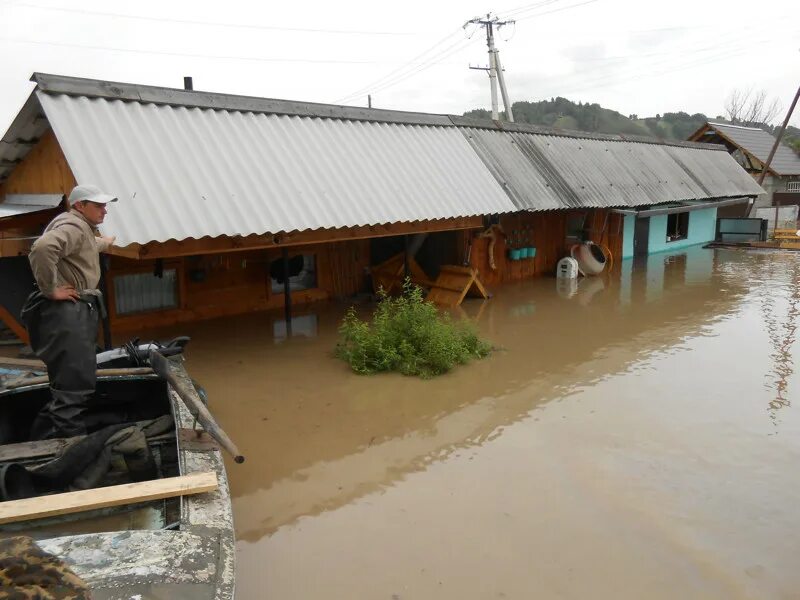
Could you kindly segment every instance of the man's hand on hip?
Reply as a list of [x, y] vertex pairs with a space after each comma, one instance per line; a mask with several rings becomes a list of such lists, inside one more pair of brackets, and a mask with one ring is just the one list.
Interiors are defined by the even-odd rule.
[[70, 285], [60, 286], [54, 288], [53, 293], [48, 296], [50, 300], [59, 301], [67, 301], [76, 302], [80, 299], [80, 295], [74, 287]]
[[102, 236], [102, 235], [98, 238], [107, 244], [107, 246], [111, 246], [114, 244], [116, 237], [114, 236]]

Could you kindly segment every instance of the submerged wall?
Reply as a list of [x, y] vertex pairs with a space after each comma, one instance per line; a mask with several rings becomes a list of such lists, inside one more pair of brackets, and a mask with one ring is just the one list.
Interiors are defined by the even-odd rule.
[[668, 215], [659, 215], [650, 217], [650, 223], [648, 245], [648, 253], [652, 254], [668, 250], [672, 251], [695, 245], [709, 242], [714, 240], [716, 232], [716, 226], [717, 208], [709, 208], [689, 212], [689, 219], [688, 234], [686, 238], [669, 242], [666, 238]]
[[633, 258], [634, 254], [634, 234], [636, 217], [633, 215], [625, 215], [624, 218], [623, 229], [622, 248], [621, 259]]
[[[281, 249], [270, 249], [168, 258], [162, 260], [132, 260], [117, 256], [111, 257], [107, 303], [113, 331], [142, 330], [146, 328], [272, 309], [284, 308], [284, 295], [281, 286], [274, 287], [270, 271], [273, 261], [281, 259]], [[340, 242], [290, 247], [290, 257], [312, 255], [316, 280], [309, 288], [291, 291], [292, 304], [298, 307], [320, 300], [348, 297], [360, 292], [365, 286], [366, 268], [369, 264], [369, 240], [353, 240]], [[164, 308], [119, 314], [118, 309], [124, 306], [133, 306], [140, 297], [164, 296]], [[158, 285], [154, 274], [159, 268], [175, 282], [166, 286]], [[124, 285], [117, 282], [118, 278], [138, 274], [148, 276]], [[126, 287], [129, 300], [125, 302], [115, 296]]]
[[[531, 278], [535, 276], [554, 274], [557, 262], [569, 254], [571, 245], [578, 243], [578, 239], [569, 237], [570, 223], [574, 221], [580, 222], [584, 217], [581, 235], [608, 248], [617, 263], [622, 252], [624, 224], [621, 215], [600, 209], [564, 211], [559, 210], [532, 212], [525, 211], [501, 216], [499, 220], [500, 231], [493, 236], [486, 231], [470, 231], [463, 234], [469, 238], [462, 242], [463, 247], [469, 247], [469, 264], [478, 271], [481, 281], [490, 287]], [[531, 247], [536, 249], [535, 256], [515, 261], [510, 257], [512, 249]], [[494, 236], [494, 244], [490, 243]]]

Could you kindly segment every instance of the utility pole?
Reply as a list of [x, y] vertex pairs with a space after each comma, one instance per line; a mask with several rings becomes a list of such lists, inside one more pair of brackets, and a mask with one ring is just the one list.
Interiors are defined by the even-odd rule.
[[[758, 185], [762, 185], [775, 154], [778, 148], [786, 128], [791, 118], [793, 112], [800, 98], [800, 86], [798, 89], [793, 100], [782, 125], [777, 135], [773, 145], [766, 161], [762, 166], [762, 171], [757, 181]], [[755, 206], [755, 202], [753, 200], [749, 205], [747, 216], [750, 216], [754, 210]], [[776, 228], [777, 226], [777, 206], [776, 208]]]
[[480, 25], [486, 29], [486, 34], [489, 57], [489, 67], [469, 67], [473, 69], [489, 71], [492, 112], [492, 120], [499, 120], [497, 92], [497, 84], [499, 83], [508, 122], [514, 122], [513, 112], [506, 88], [503, 70], [499, 58], [499, 53], [495, 46], [494, 37], [494, 28], [499, 29], [504, 26], [514, 23], [513, 20], [500, 21], [497, 16], [492, 18], [490, 13], [484, 18], [475, 18], [468, 21], [463, 25], [473, 24]]

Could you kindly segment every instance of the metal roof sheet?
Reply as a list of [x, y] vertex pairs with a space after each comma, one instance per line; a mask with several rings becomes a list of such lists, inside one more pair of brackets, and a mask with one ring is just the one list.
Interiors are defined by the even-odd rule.
[[12, 216], [52, 209], [57, 207], [61, 204], [63, 196], [59, 194], [10, 194], [6, 196], [4, 201], [0, 203], [0, 218]]
[[[759, 128], [738, 126], [719, 123], [709, 122], [708, 125], [735, 144], [765, 164], [776, 138], [769, 133]], [[781, 143], [779, 144], [769, 168], [780, 176], [795, 175], [800, 175], [800, 157], [794, 151]]]
[[519, 210], [538, 210], [599, 207], [643, 206], [683, 200], [696, 200], [762, 194], [763, 190], [752, 179], [726, 152], [686, 146], [633, 142], [611, 139], [584, 138], [517, 131], [504, 131], [472, 127], [460, 127], [462, 133], [505, 189]]
[[23, 159], [42, 135], [48, 130], [49, 124], [34, 93], [32, 93], [0, 141], [0, 183], [6, 178], [17, 163]]
[[109, 212], [103, 230], [117, 237], [119, 245], [176, 239], [257, 234], [449, 218], [515, 211], [513, 204], [456, 128], [206, 109], [36, 92], [78, 182], [93, 182], [121, 198]]

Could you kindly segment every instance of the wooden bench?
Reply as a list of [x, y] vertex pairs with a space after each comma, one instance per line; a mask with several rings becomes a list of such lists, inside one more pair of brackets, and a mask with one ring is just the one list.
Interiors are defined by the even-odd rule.
[[450, 265], [443, 266], [436, 280], [431, 286], [430, 292], [426, 299], [440, 306], [453, 307], [459, 306], [467, 295], [487, 299], [491, 297], [478, 277], [478, 272], [475, 268]]
[[[404, 253], [400, 253], [390, 258], [382, 263], [371, 268], [372, 281], [375, 294], [381, 287], [388, 295], [399, 294], [402, 290], [402, 286], [405, 273], [405, 262]], [[412, 282], [417, 285], [424, 288], [429, 288], [433, 284], [413, 257], [409, 256], [408, 261], [409, 274]]]
[[798, 229], [775, 229], [773, 233], [774, 239], [779, 240], [785, 240], [800, 241], [800, 236], [797, 235]]

